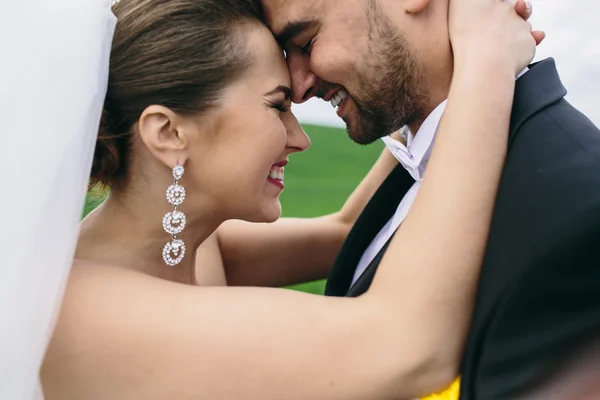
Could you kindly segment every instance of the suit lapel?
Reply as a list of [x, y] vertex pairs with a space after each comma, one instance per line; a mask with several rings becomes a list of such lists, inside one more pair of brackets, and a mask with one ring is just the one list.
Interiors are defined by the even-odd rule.
[[350, 286], [354, 272], [362, 255], [373, 239], [382, 228], [394, 214], [401, 200], [414, 182], [413, 177], [399, 164], [390, 174], [370, 200], [349, 234], [335, 262], [329, 277], [326, 287], [325, 294], [329, 296], [345, 296]]
[[377, 268], [381, 261], [390, 243], [395, 235], [395, 231], [394, 233], [388, 240], [382, 248], [370, 263], [369, 265], [353, 285], [351, 286], [346, 295], [348, 297], [357, 297], [363, 294], [367, 291], [371, 284], [375, 275]]

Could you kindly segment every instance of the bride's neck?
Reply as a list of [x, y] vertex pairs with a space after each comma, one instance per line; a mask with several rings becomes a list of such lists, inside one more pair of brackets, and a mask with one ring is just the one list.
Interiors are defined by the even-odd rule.
[[179, 209], [186, 214], [187, 222], [184, 231], [177, 236], [185, 242], [186, 254], [182, 262], [174, 267], [167, 266], [162, 257], [163, 246], [172, 239], [162, 226], [162, 217], [172, 209], [164, 199], [149, 200], [147, 196], [134, 195], [123, 193], [115, 193], [108, 196], [102, 204], [85, 218], [81, 225], [81, 230], [76, 257], [81, 258], [92, 259], [133, 269], [164, 279], [187, 284], [195, 284], [195, 251], [218, 227], [222, 221], [215, 219], [208, 205], [201, 205], [198, 201], [194, 201], [194, 210], [204, 210], [200, 213], [186, 212], [188, 208], [182, 205]]

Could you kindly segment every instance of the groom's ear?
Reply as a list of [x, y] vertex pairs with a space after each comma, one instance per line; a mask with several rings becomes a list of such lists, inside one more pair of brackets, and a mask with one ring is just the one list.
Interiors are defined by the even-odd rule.
[[182, 117], [175, 113], [167, 107], [156, 105], [151, 105], [146, 108], [141, 115], [137, 125], [140, 137], [143, 142], [151, 153], [164, 164], [171, 168], [175, 167], [178, 164], [183, 165], [187, 159], [188, 149], [189, 145], [187, 136], [183, 132]]
[[404, 4], [404, 8], [407, 13], [412, 14], [416, 14], [421, 12], [425, 10], [429, 5], [431, 1], [432, 0], [401, 0]]

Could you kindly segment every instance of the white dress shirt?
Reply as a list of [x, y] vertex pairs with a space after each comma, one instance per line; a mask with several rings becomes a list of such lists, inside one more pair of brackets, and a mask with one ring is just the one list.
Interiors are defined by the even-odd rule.
[[352, 284], [354, 284], [404, 220], [416, 196], [427, 165], [436, 133], [447, 102], [443, 101], [426, 119], [415, 136], [409, 132], [406, 146], [401, 142], [390, 137], [383, 137], [382, 140], [390, 151], [408, 171], [415, 181], [400, 203], [395, 214], [384, 226], [364, 252], [359, 262], [353, 278]]
[[[415, 180], [415, 182], [405, 195], [392, 218], [387, 222], [364, 252], [358, 264], [354, 274], [352, 284], [354, 284], [398, 228], [407, 215], [416, 197], [428, 163], [432, 147], [439, 125], [447, 104], [447, 100], [438, 105], [426, 119], [421, 126], [416, 135], [409, 132], [406, 145], [388, 136], [381, 138], [388, 149], [399, 161]], [[527, 72], [529, 68], [525, 68], [517, 77], [517, 79]]]

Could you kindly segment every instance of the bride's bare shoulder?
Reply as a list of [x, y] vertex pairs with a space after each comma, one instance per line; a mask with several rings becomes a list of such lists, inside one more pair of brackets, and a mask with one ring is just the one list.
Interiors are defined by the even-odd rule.
[[[126, 393], [132, 380], [147, 381], [151, 378], [126, 371], [136, 369], [129, 359], [140, 359], [146, 356], [151, 357], [137, 365], [157, 366], [161, 349], [156, 343], [168, 345], [172, 338], [171, 329], [186, 328], [187, 303], [193, 303], [197, 298], [204, 299], [204, 289], [160, 279], [126, 268], [109, 265], [99, 261], [74, 260], [61, 306], [58, 320], [46, 354], [41, 374], [47, 399], [152, 398], [146, 394], [130, 397], [123, 395], [117, 397], [114, 393]], [[90, 390], [96, 394], [90, 396]]]
[[68, 288], [77, 285], [104, 285], [113, 280], [115, 284], [123, 283], [128, 284], [150, 284], [160, 280], [134, 270], [113, 265], [100, 261], [81, 259], [76, 258], [73, 262], [71, 271], [69, 277], [69, 281]]
[[97, 300], [103, 303], [112, 303], [125, 300], [130, 304], [131, 298], [150, 297], [163, 295], [167, 292], [185, 292], [195, 287], [162, 279], [128, 268], [120, 267], [99, 261], [75, 259], [70, 273], [64, 300], [66, 302], [72, 300], [79, 303], [85, 298], [93, 305]]
[[66, 288], [61, 309], [61, 319], [69, 324], [80, 325], [87, 325], [90, 318], [97, 321], [104, 317], [106, 326], [133, 323], [129, 319], [132, 315], [153, 314], [163, 313], [169, 315], [167, 303], [173, 305], [187, 302], [191, 298], [205, 298], [204, 288], [168, 281], [128, 268], [112, 265], [104, 262], [76, 259], [73, 264]]

